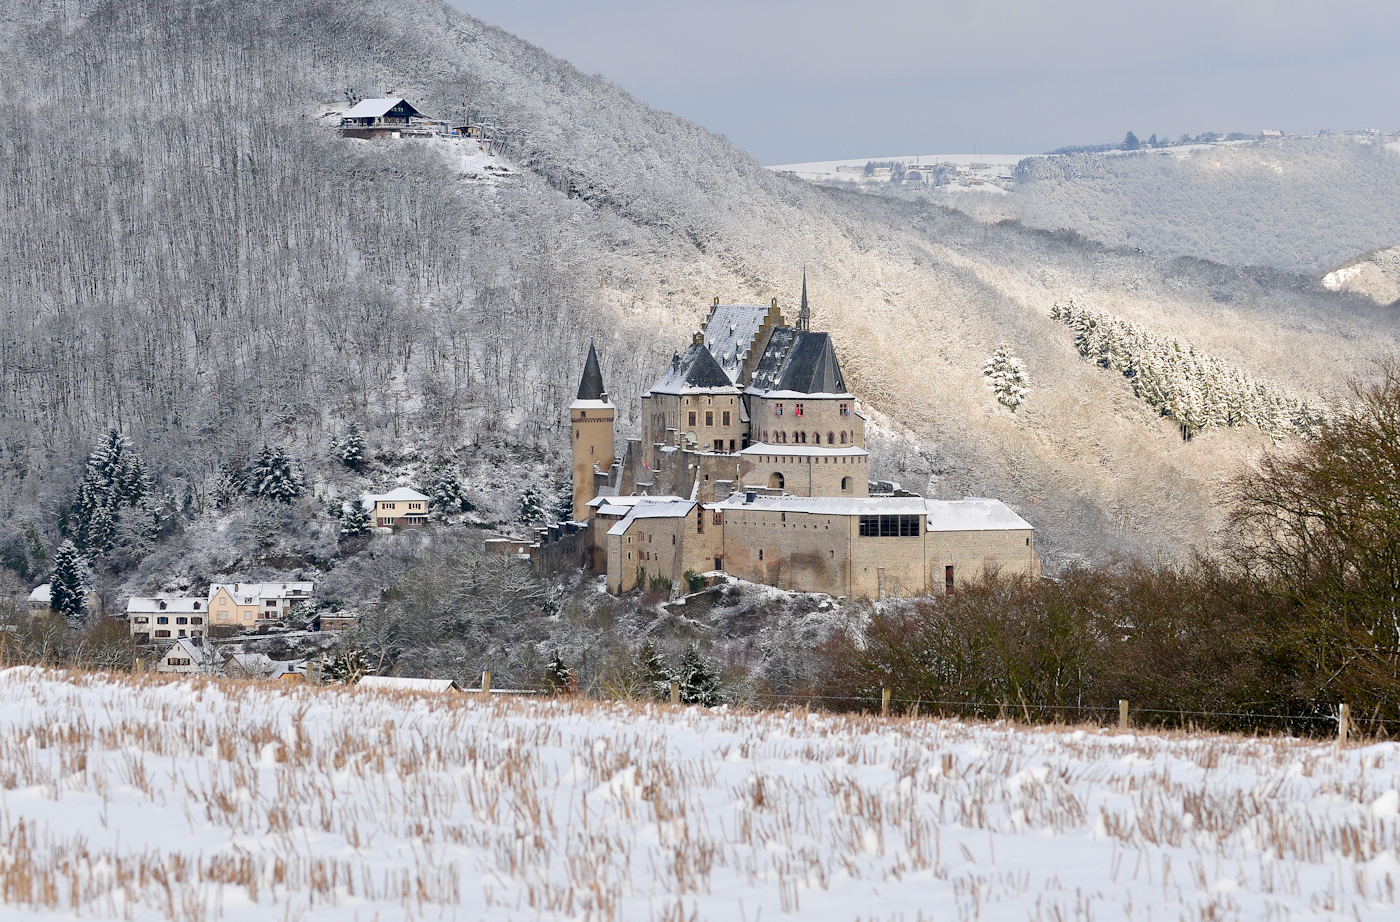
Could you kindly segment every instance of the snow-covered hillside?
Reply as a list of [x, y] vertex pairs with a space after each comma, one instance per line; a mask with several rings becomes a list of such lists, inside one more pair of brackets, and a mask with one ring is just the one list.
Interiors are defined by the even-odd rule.
[[1393, 919], [1400, 864], [1400, 747], [1391, 743], [1345, 748], [1293, 740], [1174, 736], [792, 713], [753, 714], [589, 702], [500, 701], [234, 683], [141, 681], [13, 669], [0, 673], [0, 757], [6, 791], [0, 817], [0, 916], [29, 919], [41, 914], [138, 919], [813, 919]]

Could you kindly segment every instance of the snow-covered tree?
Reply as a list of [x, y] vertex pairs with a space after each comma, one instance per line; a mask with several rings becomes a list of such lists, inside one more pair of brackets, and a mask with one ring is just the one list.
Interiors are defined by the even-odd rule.
[[568, 484], [562, 490], [556, 499], [552, 512], [553, 521], [565, 522], [573, 520], [573, 493], [572, 484]]
[[668, 700], [670, 692], [670, 686], [676, 677], [657, 648], [649, 641], [643, 643], [638, 651], [634, 670], [637, 687], [644, 689], [652, 697], [659, 701]]
[[369, 670], [364, 654], [356, 647], [352, 646], [338, 651], [330, 660], [325, 662], [322, 671], [323, 681], [354, 686]]
[[358, 469], [364, 461], [365, 442], [358, 424], [352, 421], [349, 425], [345, 435], [333, 446], [336, 459], [347, 468]]
[[708, 707], [721, 703], [720, 686], [720, 678], [717, 668], [702, 655], [698, 647], [692, 644], [683, 655], [678, 673], [681, 702], [689, 704], [697, 704]]
[[73, 510], [75, 546], [87, 554], [95, 557], [106, 553], [111, 547], [114, 529], [121, 509], [139, 507], [149, 491], [150, 485], [141, 460], [116, 428], [112, 428], [87, 457]]
[[1027, 381], [1023, 363], [1012, 354], [1008, 345], [1002, 342], [984, 368], [983, 373], [997, 400], [1014, 412], [1025, 399], [1028, 394]]
[[360, 499], [356, 498], [348, 503], [341, 517], [339, 534], [341, 538], [357, 537], [369, 533], [372, 528], [372, 518], [370, 510]]
[[541, 491], [534, 483], [526, 485], [520, 497], [520, 514], [521, 520], [527, 523], [532, 523], [540, 521], [545, 517], [545, 509], [544, 498]]
[[553, 693], [557, 695], [566, 695], [578, 693], [578, 681], [564, 661], [560, 652], [556, 650], [545, 668], [545, 681]]
[[72, 540], [64, 540], [54, 555], [54, 565], [50, 580], [50, 607], [54, 612], [63, 616], [72, 626], [80, 626], [86, 619], [86, 598], [88, 587], [85, 561]]
[[444, 467], [437, 473], [430, 490], [432, 500], [433, 510], [444, 516], [472, 510], [472, 505], [467, 498], [464, 488], [455, 470], [450, 467]]
[[248, 467], [246, 477], [247, 491], [257, 497], [285, 503], [290, 503], [304, 491], [304, 478], [299, 466], [280, 450], [264, 445], [258, 456]]

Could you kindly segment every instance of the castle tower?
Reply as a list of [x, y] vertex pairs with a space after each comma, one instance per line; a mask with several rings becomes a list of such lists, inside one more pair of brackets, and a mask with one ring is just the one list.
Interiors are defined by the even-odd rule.
[[570, 407], [573, 466], [573, 520], [586, 521], [590, 512], [587, 504], [596, 496], [595, 471], [607, 472], [614, 461], [614, 431], [615, 409], [604, 388], [600, 367], [594, 347], [591, 343], [576, 399]]

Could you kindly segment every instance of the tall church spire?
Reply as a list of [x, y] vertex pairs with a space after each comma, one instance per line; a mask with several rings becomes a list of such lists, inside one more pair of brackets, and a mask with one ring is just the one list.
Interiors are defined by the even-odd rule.
[[804, 267], [803, 274], [802, 291], [800, 305], [797, 319], [795, 329], [801, 332], [808, 332], [810, 329], [810, 312], [808, 302], [806, 272]]
[[594, 346], [591, 342], [589, 351], [577, 394], [576, 400], [589, 400], [594, 401], [607, 400], [606, 391], [604, 386], [599, 363]]

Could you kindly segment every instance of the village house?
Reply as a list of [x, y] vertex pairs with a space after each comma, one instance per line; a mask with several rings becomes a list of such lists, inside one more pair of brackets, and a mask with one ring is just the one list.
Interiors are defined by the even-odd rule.
[[207, 631], [208, 605], [205, 599], [194, 597], [159, 597], [134, 597], [129, 599], [127, 605], [127, 618], [133, 642], [137, 644], [160, 643], [183, 638], [202, 638]]
[[403, 97], [363, 99], [342, 115], [340, 126], [341, 135], [348, 138], [373, 139], [411, 137], [432, 137], [443, 133], [445, 127], [442, 122], [425, 116]]
[[207, 605], [211, 626], [218, 628], [255, 629], [260, 625], [284, 620], [294, 606], [311, 600], [314, 587], [313, 582], [271, 582], [259, 583], [211, 584]]
[[[28, 597], [28, 609], [32, 617], [41, 617], [52, 612], [52, 604], [51, 583], [44, 583], [32, 590]], [[104, 604], [100, 595], [94, 590], [88, 590], [85, 599], [85, 608], [90, 618], [101, 618], [104, 612]]]
[[428, 519], [430, 498], [408, 487], [401, 487], [380, 495], [365, 494], [361, 499], [362, 504], [370, 510], [372, 522], [376, 527], [391, 528], [403, 526], [413, 526], [425, 524]]
[[163, 652], [155, 665], [155, 671], [159, 673], [184, 674], [212, 674], [218, 665], [216, 656], [212, 647], [206, 646], [202, 639], [185, 638], [178, 640]]
[[[606, 393], [596, 352], [590, 345], [576, 401], [571, 406], [575, 518], [589, 529], [578, 555], [585, 565], [606, 574], [610, 593], [652, 588], [680, 591], [690, 576], [718, 571], [784, 589], [872, 599], [947, 593], [993, 574], [1039, 576], [1033, 526], [996, 499], [930, 500], [872, 480], [859, 401], [846, 385], [832, 334], [812, 330], [805, 275], [797, 320], [789, 325], [777, 305], [714, 305], [701, 328], [641, 399], [642, 437], [628, 440], [622, 456], [615, 457], [615, 408]], [[889, 495], [871, 495], [873, 482]]]

